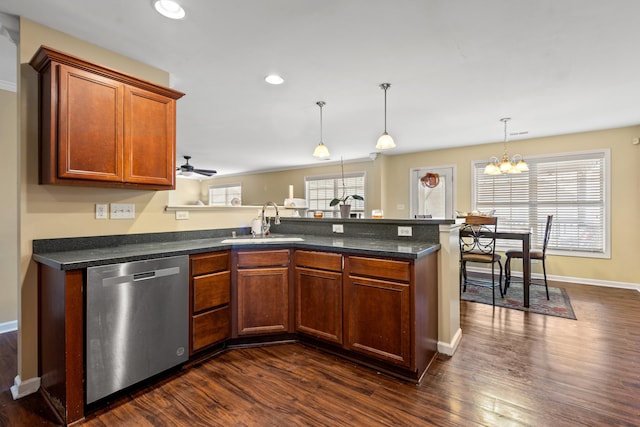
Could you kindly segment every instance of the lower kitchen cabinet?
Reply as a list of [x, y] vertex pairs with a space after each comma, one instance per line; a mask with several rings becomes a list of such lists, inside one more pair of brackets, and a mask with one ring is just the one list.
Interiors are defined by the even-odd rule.
[[346, 313], [346, 320], [347, 324], [345, 328], [348, 332], [346, 347], [350, 350], [391, 363], [407, 367], [411, 366], [410, 315], [410, 285], [406, 283], [399, 283], [386, 280], [380, 280], [348, 275], [345, 286], [345, 298], [347, 302]]
[[269, 251], [237, 251], [236, 272], [237, 312], [235, 330], [235, 336], [245, 336], [284, 333], [291, 332], [290, 310], [291, 292], [289, 284], [289, 250], [273, 250]]
[[399, 260], [351, 255], [345, 256], [344, 281], [344, 329], [345, 339], [344, 348], [350, 352], [383, 362], [391, 372], [412, 380], [419, 380], [437, 354], [438, 325], [437, 320], [437, 252], [415, 260]]
[[190, 289], [191, 299], [190, 312], [191, 318], [190, 331], [190, 354], [191, 354], [228, 339], [230, 335], [230, 295], [231, 289], [230, 259], [228, 251], [209, 253], [190, 256]]
[[295, 254], [295, 326], [296, 332], [329, 342], [343, 344], [342, 293], [342, 258], [341, 254], [299, 250]]
[[192, 316], [192, 325], [193, 329], [192, 340], [192, 349], [194, 352], [207, 347], [213, 344], [221, 342], [229, 338], [230, 326], [230, 311], [228, 305]]

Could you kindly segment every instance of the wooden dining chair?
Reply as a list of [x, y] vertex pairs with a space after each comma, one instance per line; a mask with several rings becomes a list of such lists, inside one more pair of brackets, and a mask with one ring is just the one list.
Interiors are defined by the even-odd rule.
[[[547, 218], [545, 231], [542, 249], [532, 249], [529, 251], [531, 260], [537, 259], [542, 261], [544, 280], [544, 284], [546, 291], [547, 300], [549, 300], [549, 293], [547, 280], [545, 260], [546, 258], [546, 252], [550, 236], [551, 228], [553, 219], [553, 215], [548, 215]], [[505, 294], [511, 282], [511, 260], [515, 258], [523, 259], [523, 253], [521, 249], [508, 249], [505, 253], [506, 258], [505, 267]]]
[[[496, 239], [494, 233], [497, 227], [497, 217], [491, 217], [474, 216], [467, 217], [465, 223], [461, 226], [459, 239], [460, 245], [460, 281], [461, 291], [465, 292], [468, 285], [473, 285], [492, 288], [492, 302], [495, 307], [495, 287], [497, 286], [500, 292], [500, 296], [503, 297], [502, 284], [502, 272], [501, 255], [495, 253]], [[467, 262], [491, 264], [491, 281], [481, 280], [469, 281], [467, 274]], [[496, 262], [500, 268], [499, 280], [495, 282], [495, 266]]]

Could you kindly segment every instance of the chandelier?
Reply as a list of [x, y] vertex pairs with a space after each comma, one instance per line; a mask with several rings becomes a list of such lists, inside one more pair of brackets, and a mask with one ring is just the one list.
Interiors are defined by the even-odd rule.
[[503, 118], [499, 120], [504, 123], [504, 150], [502, 160], [500, 160], [495, 156], [490, 158], [484, 170], [484, 173], [489, 175], [512, 174], [518, 174], [529, 170], [528, 165], [520, 154], [516, 154], [510, 159], [507, 153], [507, 145], [508, 139], [507, 124], [510, 118]]

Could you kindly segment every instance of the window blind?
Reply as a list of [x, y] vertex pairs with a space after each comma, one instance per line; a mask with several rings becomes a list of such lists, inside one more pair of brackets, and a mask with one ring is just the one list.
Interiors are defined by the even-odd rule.
[[[607, 193], [608, 169], [608, 151], [589, 152], [527, 158], [529, 172], [518, 174], [487, 175], [483, 173], [486, 162], [474, 162], [472, 168], [472, 208], [482, 212], [495, 210], [494, 215], [499, 217], [498, 226], [501, 231], [515, 231], [524, 229], [532, 231], [532, 247], [542, 247], [547, 215], [554, 215], [553, 224], [548, 249], [570, 253], [606, 254], [608, 250], [608, 214], [609, 210]], [[500, 245], [502, 249], [518, 243], [503, 241]]]
[[232, 205], [232, 200], [237, 199], [237, 205], [241, 204], [242, 184], [219, 184], [215, 185], [208, 186], [209, 196], [209, 206], [228, 206]]
[[[357, 172], [344, 175], [344, 187], [341, 175], [328, 175], [305, 178], [306, 201], [310, 211], [323, 211], [328, 214], [333, 215], [339, 215], [339, 206], [330, 207], [331, 200], [335, 198], [340, 198], [344, 195], [350, 195], [357, 194], [365, 197], [365, 172]], [[364, 212], [364, 201], [349, 199], [351, 206], [351, 212]]]

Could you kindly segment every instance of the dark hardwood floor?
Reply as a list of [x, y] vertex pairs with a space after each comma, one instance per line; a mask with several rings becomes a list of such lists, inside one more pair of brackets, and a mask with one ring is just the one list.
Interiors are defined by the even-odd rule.
[[[570, 320], [468, 302], [461, 303], [463, 339], [455, 357], [440, 356], [419, 386], [398, 380], [298, 344], [286, 344], [259, 348], [237, 349], [168, 376], [153, 387], [140, 388], [121, 397], [108, 407], [92, 412], [82, 425], [95, 426], [411, 426], [433, 425], [454, 426], [482, 425], [486, 426], [519, 425], [542, 426], [640, 426], [640, 293], [636, 291], [566, 284], [555, 284], [567, 289], [578, 320]], [[23, 426], [56, 425], [53, 416], [37, 394], [13, 402], [8, 388], [16, 374], [16, 333], [0, 334], [0, 426]]]

